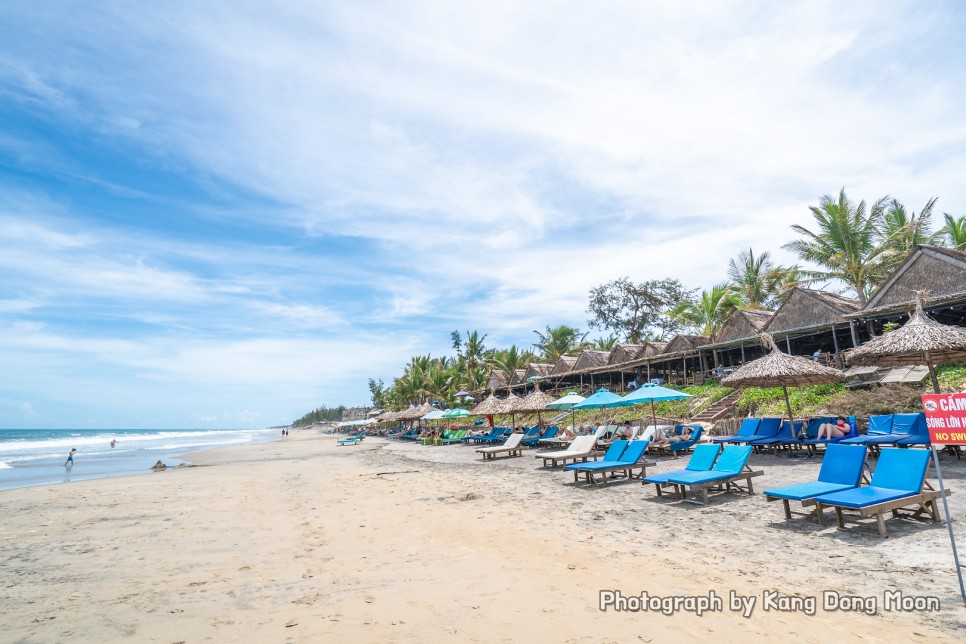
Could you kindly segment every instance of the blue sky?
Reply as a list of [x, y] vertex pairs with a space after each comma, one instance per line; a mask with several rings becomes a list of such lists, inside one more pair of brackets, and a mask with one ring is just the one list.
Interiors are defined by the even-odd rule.
[[450, 354], [450, 330], [480, 329], [491, 346], [532, 343], [534, 329], [565, 323], [585, 329], [589, 288], [626, 275], [635, 280], [677, 277], [690, 287], [707, 288], [723, 279], [728, 259], [750, 245], [783, 261], [792, 223], [809, 224], [808, 206], [844, 186], [854, 200], [893, 195], [915, 210], [937, 195], [939, 211], [966, 214], [963, 11], [955, 3], [577, 2], [232, 2], [111, 3], [107, 8], [61, 2], [3, 4], [0, 13], [0, 427], [259, 427], [289, 422], [317, 405], [366, 404], [368, 376], [391, 380], [413, 354]]

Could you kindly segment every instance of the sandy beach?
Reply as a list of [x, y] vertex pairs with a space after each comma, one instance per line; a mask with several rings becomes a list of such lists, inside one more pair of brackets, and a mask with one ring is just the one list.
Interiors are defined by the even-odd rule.
[[[889, 538], [881, 540], [872, 524], [841, 530], [799, 520], [785, 523], [779, 503], [767, 503], [761, 495], [714, 495], [708, 508], [677, 502], [633, 481], [600, 488], [573, 485], [569, 473], [542, 469], [532, 456], [483, 462], [470, 446], [429, 447], [370, 438], [358, 446], [336, 447], [335, 437], [303, 432], [284, 441], [218, 449], [188, 457], [196, 466], [142, 476], [96, 480], [0, 492], [2, 555], [0, 569], [0, 640], [12, 642], [93, 641], [184, 642], [459, 641], [640, 642], [689, 641], [704, 637], [726, 642], [759, 638], [772, 641], [962, 641], [966, 634], [966, 610], [961, 605], [945, 528], [927, 521], [889, 520]], [[724, 605], [699, 616], [683, 607], [678, 613], [600, 611], [600, 590], [620, 591], [625, 597], [718, 596]], [[750, 464], [766, 473], [755, 481], [755, 490], [814, 479], [820, 462], [755, 454]], [[958, 537], [966, 544], [962, 518], [966, 509], [966, 463], [947, 457], [942, 460]], [[909, 597], [938, 597], [940, 611], [886, 610], [884, 593], [899, 591]], [[866, 598], [851, 611], [823, 609], [824, 591]], [[765, 604], [792, 596], [817, 598], [813, 615], [802, 602], [787, 612]], [[683, 467], [684, 459], [657, 458], [653, 473]], [[730, 606], [730, 592], [756, 603], [749, 610]]]

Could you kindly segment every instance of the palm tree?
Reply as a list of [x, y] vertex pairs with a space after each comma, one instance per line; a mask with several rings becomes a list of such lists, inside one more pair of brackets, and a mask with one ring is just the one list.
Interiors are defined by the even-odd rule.
[[618, 341], [615, 336], [610, 336], [608, 337], [599, 337], [589, 344], [590, 348], [601, 351], [612, 351], [616, 346]]
[[729, 260], [728, 273], [731, 288], [738, 293], [743, 300], [742, 309], [763, 309], [769, 307], [786, 291], [798, 283], [798, 267], [786, 267], [775, 265], [771, 260], [768, 252], [763, 252], [756, 257], [750, 247], [747, 251], [741, 251], [736, 259]]
[[507, 384], [511, 381], [516, 370], [524, 368], [528, 365], [534, 355], [527, 351], [521, 351], [513, 344], [509, 349], [495, 351], [491, 360], [491, 366], [505, 376]]
[[966, 216], [957, 218], [947, 213], [944, 213], [945, 226], [939, 230], [945, 241], [947, 246], [961, 250], [966, 250]]
[[538, 335], [539, 339], [533, 346], [539, 350], [542, 357], [548, 362], [556, 362], [561, 356], [575, 353], [587, 347], [585, 340], [587, 333], [581, 334], [579, 330], [565, 325], [561, 325], [554, 328], [547, 326], [545, 335], [534, 329], [534, 333]]
[[937, 198], [931, 198], [920, 213], [908, 213], [903, 204], [894, 199], [888, 202], [879, 223], [878, 232], [882, 245], [887, 249], [886, 267], [890, 270], [898, 265], [921, 244], [935, 244], [942, 236], [942, 231], [930, 232], [932, 212]]
[[708, 337], [714, 337], [721, 328], [728, 316], [741, 305], [741, 296], [726, 284], [721, 284], [713, 287], [711, 291], [703, 291], [698, 302], [682, 302], [670, 313], [671, 317], [689, 326], [698, 329], [701, 335]]
[[837, 199], [829, 195], [823, 196], [819, 206], [810, 207], [818, 226], [817, 233], [798, 225], [791, 226], [802, 238], [785, 244], [784, 248], [796, 253], [801, 259], [819, 266], [820, 270], [802, 270], [802, 275], [812, 282], [834, 280], [840, 280], [853, 289], [860, 303], [865, 306], [870, 291], [882, 278], [887, 267], [886, 259], [887, 249], [879, 243], [879, 229], [886, 198], [880, 199], [867, 215], [865, 200], [856, 205], [849, 201], [843, 187]]

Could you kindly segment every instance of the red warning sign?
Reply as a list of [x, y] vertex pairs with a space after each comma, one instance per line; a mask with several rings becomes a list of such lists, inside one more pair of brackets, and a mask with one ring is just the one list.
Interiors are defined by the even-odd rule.
[[948, 444], [966, 444], [966, 393], [952, 393], [950, 394], [927, 394], [921, 396], [931, 443]]

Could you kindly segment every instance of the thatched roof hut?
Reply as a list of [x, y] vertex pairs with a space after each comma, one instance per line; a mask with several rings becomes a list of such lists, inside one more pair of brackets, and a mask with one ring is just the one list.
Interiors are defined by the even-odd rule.
[[698, 350], [711, 342], [710, 338], [703, 336], [681, 334], [676, 336], [669, 341], [661, 353], [655, 357], [659, 360], [666, 357], [670, 357], [684, 353], [696, 353]]
[[511, 414], [518, 413], [516, 408], [523, 399], [521, 397], [511, 393], [508, 397], [502, 400], [498, 410], [493, 413], [498, 414]]
[[486, 386], [487, 390], [491, 391], [502, 388], [507, 386], [506, 376], [500, 371], [496, 370], [492, 370]]
[[858, 301], [822, 291], [795, 287], [790, 292], [787, 298], [773, 315], [763, 330], [772, 335], [831, 328], [834, 324], [848, 325], [846, 316], [859, 310], [860, 306]]
[[516, 369], [509, 383], [511, 387], [512, 386], [522, 384], [526, 382], [525, 377], [527, 370], [525, 369]]
[[846, 359], [853, 365], [897, 366], [912, 364], [928, 365], [935, 392], [940, 393], [933, 364], [966, 362], [966, 328], [939, 324], [924, 313], [925, 293], [919, 292], [915, 310], [908, 321], [900, 328], [872, 339], [849, 353]]
[[625, 344], [617, 345], [610, 353], [608, 360], [608, 365], [614, 366], [629, 362], [638, 357], [645, 350], [645, 345], [641, 344]]
[[609, 352], [588, 349], [581, 352], [578, 357], [571, 370], [573, 372], [581, 372], [598, 367], [606, 367], [608, 364]]
[[736, 310], [727, 319], [714, 340], [715, 346], [758, 337], [775, 313], [770, 311], [758, 310]]
[[920, 245], [882, 284], [863, 309], [850, 317], [867, 319], [887, 316], [908, 311], [916, 305], [916, 292], [926, 289], [930, 292], [929, 309], [966, 303], [966, 253], [954, 249], [925, 245]]
[[423, 403], [422, 405], [410, 407], [401, 411], [396, 413], [394, 420], [416, 420], [436, 409], [433, 406], [427, 403]]
[[524, 382], [529, 382], [533, 379], [539, 379], [549, 377], [555, 364], [549, 363], [531, 363], [527, 368], [524, 375]]
[[559, 357], [555, 363], [551, 371], [552, 376], [564, 375], [572, 371], [574, 365], [577, 361], [577, 357], [565, 355]]

